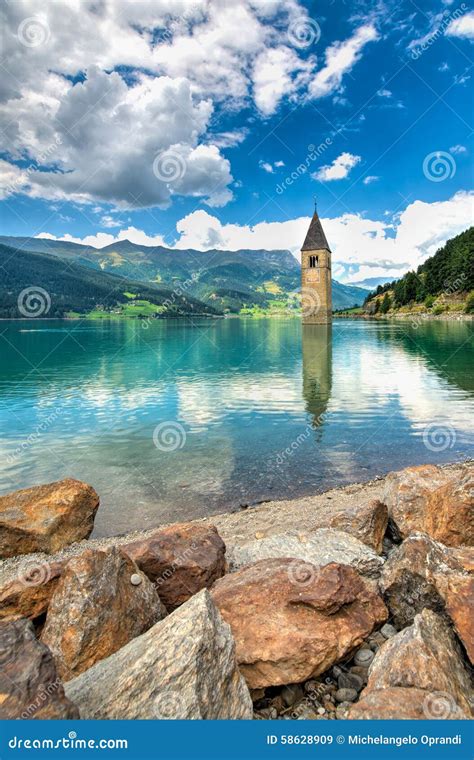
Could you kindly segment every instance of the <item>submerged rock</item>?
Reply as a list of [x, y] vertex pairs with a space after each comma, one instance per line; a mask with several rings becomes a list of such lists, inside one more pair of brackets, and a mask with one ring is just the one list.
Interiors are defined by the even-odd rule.
[[225, 571], [225, 545], [214, 526], [206, 526], [193, 523], [175, 524], [158, 530], [148, 538], [126, 544], [121, 547], [136, 563], [141, 570], [155, 583], [158, 592], [168, 610], [174, 610], [203, 588], [209, 588]]
[[10, 622], [0, 622], [0, 719], [79, 719], [79, 710], [66, 696], [49, 649], [36, 639], [32, 624], [24, 619]]
[[261, 561], [228, 575], [216, 582], [212, 590], [212, 595], [224, 618], [230, 625], [237, 644], [237, 658], [243, 675], [251, 688], [301, 682], [326, 670], [362, 643], [376, 625], [386, 620], [387, 612], [382, 600], [353, 568], [335, 563], [320, 567], [291, 558], [283, 558]]
[[290, 557], [317, 565], [325, 565], [332, 562], [348, 565], [355, 568], [360, 574], [370, 577], [379, 577], [384, 561], [374, 551], [350, 534], [334, 529], [322, 529], [310, 532], [295, 532], [282, 535], [274, 535], [240, 545], [233, 545], [228, 547], [227, 556], [230, 572], [261, 560], [283, 557]]
[[[71, 679], [121, 648], [132, 639], [142, 634], [167, 614], [153, 585], [129, 557], [117, 548], [113, 547], [105, 552], [90, 549], [69, 561], [59, 581], [50, 603], [41, 639], [52, 651], [59, 673], [64, 681]], [[140, 585], [134, 585], [132, 580], [135, 575], [141, 579]]]
[[67, 695], [79, 706], [83, 718], [96, 719], [251, 719], [253, 714], [252, 701], [247, 687], [237, 667], [235, 656], [235, 645], [229, 627], [222, 619], [207, 590], [203, 590], [161, 622], [114, 654], [66, 684]]
[[449, 546], [474, 545], [474, 479], [470, 468], [466, 468], [462, 477], [453, 477], [449, 472], [433, 465], [424, 465], [409, 468], [389, 474], [386, 479], [383, 500], [402, 540], [417, 530], [426, 532], [433, 538]]
[[52, 553], [74, 542], [88, 537], [92, 531], [96, 512], [99, 505], [99, 497], [91, 486], [76, 480], [68, 478], [64, 480], [11, 493], [0, 497], [0, 558], [35, 552]]

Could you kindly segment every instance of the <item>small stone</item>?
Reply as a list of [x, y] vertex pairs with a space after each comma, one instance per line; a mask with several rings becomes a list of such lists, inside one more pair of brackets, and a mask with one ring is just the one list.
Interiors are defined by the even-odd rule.
[[388, 639], [392, 637], [397, 634], [397, 632], [396, 628], [392, 625], [388, 623], [387, 623], [382, 626], [380, 632], [385, 639]]
[[337, 679], [338, 677], [344, 673], [344, 671], [337, 665], [333, 667], [331, 672], [332, 672], [333, 677]]
[[366, 683], [368, 678], [368, 667], [363, 666], [359, 665], [355, 665], [350, 668], [350, 673], [353, 674], [357, 675], [361, 677], [364, 683]]
[[341, 688], [336, 692], [335, 697], [336, 701], [340, 703], [354, 702], [357, 698], [357, 691], [352, 688]]
[[135, 573], [136, 574], [132, 574], [130, 578], [130, 581], [133, 586], [137, 586], [141, 584], [142, 580], [142, 579], [140, 575]]
[[317, 708], [317, 712], [319, 715], [323, 715], [327, 712], [326, 711], [324, 707], [321, 707]]
[[255, 702], [261, 699], [265, 696], [265, 690], [262, 688], [258, 689], [254, 689], [250, 690], [250, 694], [253, 702]]
[[275, 707], [271, 707], [273, 708], [270, 708], [269, 717], [269, 719], [277, 719], [278, 715], [277, 709]]
[[287, 707], [291, 707], [304, 696], [301, 686], [296, 684], [292, 684], [284, 687], [281, 692], [281, 696], [284, 702]]
[[361, 665], [367, 667], [372, 661], [374, 657], [374, 653], [370, 649], [364, 648], [358, 651], [354, 657], [354, 661], [356, 665]]
[[361, 676], [354, 673], [343, 673], [338, 679], [338, 685], [339, 689], [355, 689], [358, 693], [362, 689], [364, 684], [364, 680]]
[[259, 540], [264, 538], [265, 537], [265, 533], [261, 531], [257, 531], [255, 534], [255, 538]]
[[308, 693], [312, 692], [318, 689], [319, 685], [317, 681], [313, 680], [308, 680], [304, 685], [304, 690]]
[[342, 719], [346, 719], [348, 715], [348, 711], [351, 706], [351, 703], [347, 702], [342, 702], [344, 703], [339, 704], [336, 710], [336, 719], [340, 720]]

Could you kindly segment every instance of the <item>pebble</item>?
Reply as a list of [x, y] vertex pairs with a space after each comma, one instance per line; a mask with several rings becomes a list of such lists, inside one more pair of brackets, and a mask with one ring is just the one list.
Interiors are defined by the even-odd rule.
[[359, 665], [355, 665], [350, 668], [350, 673], [353, 674], [357, 675], [361, 677], [364, 683], [366, 683], [368, 678], [368, 667], [363, 666]]
[[134, 586], [139, 586], [142, 582], [142, 578], [139, 574], [135, 573], [131, 575], [130, 580], [131, 584]]
[[384, 636], [385, 640], [386, 639], [390, 638], [397, 634], [397, 632], [396, 628], [392, 625], [388, 623], [387, 623], [382, 626], [380, 633]]
[[354, 673], [345, 673], [338, 677], [338, 685], [339, 689], [354, 689], [358, 692], [362, 690], [364, 684], [364, 680], [361, 676]]
[[352, 688], [341, 688], [336, 692], [335, 697], [336, 701], [340, 703], [353, 702], [357, 699], [357, 691]]
[[292, 684], [284, 687], [281, 692], [281, 696], [284, 702], [287, 707], [291, 707], [304, 696], [303, 690], [300, 685], [296, 684]]
[[312, 692], [316, 690], [317, 690], [319, 685], [317, 681], [313, 680], [308, 680], [304, 685], [304, 690], [308, 693]]
[[374, 657], [374, 652], [370, 649], [365, 648], [359, 650], [354, 657], [354, 661], [356, 665], [367, 666], [371, 663]]
[[317, 713], [320, 715], [325, 715], [326, 711], [324, 707], [320, 707], [317, 709]]
[[347, 718], [348, 710], [351, 705], [350, 703], [346, 702], [339, 704], [336, 710], [336, 719], [345, 719]]

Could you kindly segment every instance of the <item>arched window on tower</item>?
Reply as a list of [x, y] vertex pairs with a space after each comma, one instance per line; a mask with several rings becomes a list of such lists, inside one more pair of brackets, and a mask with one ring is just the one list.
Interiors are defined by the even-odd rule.
[[319, 264], [318, 257], [317, 255], [310, 255], [309, 258], [309, 266], [310, 268], [314, 268], [318, 267]]

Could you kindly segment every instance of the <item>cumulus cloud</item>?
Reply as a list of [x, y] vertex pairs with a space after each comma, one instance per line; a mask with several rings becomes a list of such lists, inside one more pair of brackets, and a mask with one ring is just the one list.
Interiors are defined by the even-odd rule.
[[380, 177], [375, 175], [367, 175], [363, 180], [363, 184], [367, 185], [377, 181], [381, 178]]
[[[333, 253], [333, 271], [335, 278], [345, 283], [371, 285], [373, 280], [390, 280], [401, 276], [409, 269], [415, 268], [429, 256], [434, 254], [447, 240], [466, 229], [472, 219], [474, 192], [460, 191], [447, 201], [429, 203], [417, 200], [409, 204], [403, 212], [390, 221], [368, 219], [358, 214], [344, 214], [338, 217], [321, 219]], [[224, 224], [215, 216], [204, 210], [198, 210], [182, 218], [176, 225], [178, 236], [173, 248], [177, 249], [218, 250], [258, 249], [290, 250], [297, 258], [310, 222], [310, 217], [300, 217], [282, 222], [262, 222], [252, 226], [228, 223]], [[101, 233], [82, 240], [68, 236], [58, 238], [44, 233], [40, 237], [80, 242], [99, 247], [125, 239], [144, 245], [165, 245], [161, 236], [150, 236], [130, 226], [116, 235]]]
[[36, 237], [44, 239], [56, 240], [81, 244], [97, 248], [101, 248], [123, 240], [127, 240], [138, 245], [149, 246], [166, 246], [161, 235], [148, 236], [145, 232], [132, 226], [126, 229], [122, 230], [116, 235], [100, 232], [94, 235], [89, 235], [83, 238], [75, 237], [69, 234], [59, 237], [53, 235], [49, 233], [39, 233]]
[[[232, 174], [229, 159], [221, 152], [245, 140], [246, 126], [218, 133], [218, 113], [245, 109], [252, 102], [262, 117], [272, 116], [284, 99], [294, 100], [320, 96], [340, 87], [342, 78], [360, 57], [365, 43], [378, 36], [370, 23], [359, 28], [346, 41], [334, 43], [326, 52], [324, 67], [318, 72], [316, 55], [292, 44], [288, 31], [293, 21], [309, 19], [305, 5], [297, 0], [243, 0], [217, 3], [212, 0], [134, 0], [80, 3], [76, 0], [54, 0], [39, 7], [36, 0], [19, 0], [1, 5], [0, 16], [5, 30], [3, 55], [8, 64], [0, 83], [0, 114], [6, 126], [3, 137], [9, 176], [7, 195], [22, 192], [33, 197], [89, 203], [103, 203], [125, 208], [168, 206], [175, 195], [193, 196], [216, 208], [232, 200]], [[167, 164], [178, 168], [167, 175], [153, 170], [155, 160], [163, 150], [174, 154]], [[18, 177], [16, 162], [33, 162], [29, 172]]]
[[449, 25], [446, 31], [446, 35], [465, 39], [474, 40], [474, 12], [469, 12], [462, 16], [453, 20]]
[[348, 152], [344, 152], [335, 159], [332, 164], [323, 166], [316, 172], [311, 175], [313, 178], [324, 182], [337, 180], [346, 178], [349, 174], [352, 168], [358, 164], [361, 160], [361, 156], [354, 155]]

